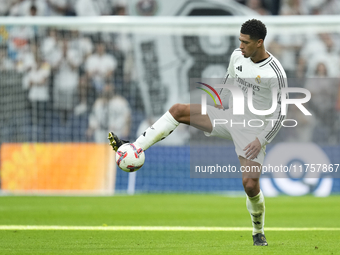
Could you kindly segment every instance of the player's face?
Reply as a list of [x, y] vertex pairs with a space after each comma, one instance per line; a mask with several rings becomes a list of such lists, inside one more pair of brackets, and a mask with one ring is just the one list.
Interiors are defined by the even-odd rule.
[[245, 34], [240, 33], [240, 38], [239, 36], [240, 44], [240, 48], [242, 52], [242, 55], [246, 58], [253, 57], [256, 53], [259, 45], [259, 41], [250, 39], [250, 36]]

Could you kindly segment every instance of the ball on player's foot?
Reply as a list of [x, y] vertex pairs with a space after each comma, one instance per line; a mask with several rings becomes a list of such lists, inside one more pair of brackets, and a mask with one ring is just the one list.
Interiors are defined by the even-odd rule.
[[126, 143], [119, 147], [116, 153], [116, 162], [120, 169], [121, 168], [123, 171], [128, 172], [134, 172], [140, 169], [143, 165], [145, 161], [145, 156], [144, 152], [142, 148], [138, 148], [132, 143]]

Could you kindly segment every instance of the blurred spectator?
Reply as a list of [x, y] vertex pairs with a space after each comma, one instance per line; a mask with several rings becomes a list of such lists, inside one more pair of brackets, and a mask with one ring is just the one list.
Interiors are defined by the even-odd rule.
[[[28, 91], [28, 99], [30, 103], [31, 117], [31, 122], [34, 130], [33, 140], [37, 140], [38, 136], [36, 132], [37, 132], [38, 125], [43, 131], [45, 134], [46, 129], [49, 95], [49, 89], [50, 67], [48, 63], [43, 61], [41, 57], [37, 54], [35, 60], [36, 64], [28, 73], [23, 79], [23, 88]], [[43, 138], [46, 139], [46, 137]]]
[[65, 16], [68, 12], [69, 11], [68, 0], [46, 0], [47, 5], [46, 12], [45, 16]]
[[12, 6], [10, 10], [10, 16], [45, 16], [46, 14], [46, 10], [47, 6], [45, 0], [18, 0], [17, 3]]
[[10, 8], [9, 15], [12, 16], [23, 16], [22, 6], [23, 6], [25, 0], [13, 0], [12, 5]]
[[337, 0], [324, 0], [324, 4], [322, 4], [320, 9], [319, 12], [320, 15], [339, 15], [340, 13], [340, 2]]
[[58, 40], [57, 33], [56, 29], [52, 28], [49, 28], [46, 36], [42, 38], [41, 47], [41, 51], [45, 59], [50, 63], [54, 62], [53, 61], [54, 56], [54, 52], [57, 47], [57, 42]]
[[35, 5], [31, 5], [30, 10], [30, 12], [29, 16], [37, 16], [37, 7]]
[[339, 56], [338, 58], [340, 47], [339, 42], [333, 38], [333, 35], [326, 33], [322, 33], [315, 36], [310, 36], [306, 38], [306, 42], [300, 53], [300, 57], [298, 61], [298, 65], [297, 74], [298, 77], [303, 77], [307, 74], [307, 77], [315, 77], [314, 73], [319, 62], [324, 62], [327, 69], [327, 73], [328, 77], [337, 77], [339, 74]]
[[[17, 60], [17, 70], [20, 72], [24, 71], [28, 71], [34, 63], [34, 56], [36, 52], [36, 47], [35, 45], [37, 41], [37, 37], [46, 34], [40, 34], [39, 30], [37, 26], [26, 26], [13, 26], [9, 31], [9, 50], [10, 54], [13, 58]], [[29, 16], [37, 16], [37, 8], [34, 1], [32, 1], [32, 5], [30, 5], [29, 10]]]
[[79, 66], [81, 62], [81, 58], [79, 56], [77, 51], [68, 48], [68, 42], [65, 40], [61, 42], [61, 50], [57, 51], [56, 61], [52, 66], [54, 71], [53, 96], [53, 103], [54, 109], [58, 110], [61, 114], [61, 118], [64, 125], [72, 112], [75, 105], [76, 95], [77, 88], [79, 80]]
[[74, 9], [77, 16], [95, 16], [108, 15], [112, 15], [113, 9], [112, 3], [110, 1], [106, 0], [99, 0], [101, 1], [93, 0], [78, 0], [75, 2]]
[[[132, 34], [122, 32], [113, 34], [111, 33], [102, 33], [102, 37], [108, 47], [108, 51], [113, 54], [116, 58], [117, 62], [117, 67], [116, 71], [115, 80], [116, 88], [122, 89], [123, 87], [126, 88], [126, 86], [133, 78], [134, 73], [135, 75], [133, 46]], [[111, 0], [112, 4], [114, 7], [114, 15], [127, 15], [127, 1], [123, 0]]]
[[340, 4], [338, 0], [308, 0], [310, 1], [305, 1], [305, 3], [308, 9], [308, 14], [315, 15], [336, 15], [340, 14]]
[[101, 39], [104, 43], [106, 47], [106, 52], [110, 55], [114, 56], [116, 63], [113, 78], [116, 90], [121, 92], [123, 88], [127, 88], [124, 81], [127, 74], [126, 71], [129, 70], [124, 68], [130, 66], [126, 65], [130, 54], [133, 54], [132, 50], [131, 37], [129, 34], [123, 33], [110, 33], [104, 32], [100, 34]]
[[112, 81], [113, 75], [117, 65], [116, 59], [111, 55], [106, 53], [106, 49], [104, 43], [98, 43], [96, 47], [96, 52], [88, 57], [85, 64], [85, 70], [87, 74], [90, 78], [95, 88], [97, 93], [100, 94], [104, 85], [106, 80]]
[[87, 136], [90, 137], [94, 136], [95, 142], [100, 143], [107, 143], [107, 138], [108, 132], [112, 131], [118, 136], [122, 139], [127, 139], [129, 135], [130, 129], [131, 112], [129, 104], [127, 100], [121, 96], [115, 95], [114, 90], [114, 86], [111, 84], [107, 84], [103, 89], [101, 97], [96, 100], [93, 106], [91, 114], [89, 118], [89, 128], [87, 132]]
[[268, 0], [262, 0], [263, 2], [264, 7], [269, 10], [269, 12], [273, 15], [279, 15], [280, 8], [282, 0], [274, 0], [276, 1]]
[[18, 72], [27, 72], [29, 71], [36, 66], [36, 62], [35, 57], [37, 53], [37, 47], [35, 43], [28, 43], [18, 51], [17, 58], [16, 57], [17, 63], [16, 68]]
[[7, 43], [9, 36], [9, 32], [8, 28], [7, 28], [4, 26], [0, 26], [0, 44], [4, 44]]
[[305, 5], [302, 4], [302, 0], [282, 0], [280, 9], [279, 14], [282, 15], [303, 15], [307, 14], [308, 10]]
[[92, 109], [92, 105], [95, 100], [95, 95], [94, 97], [95, 92], [93, 87], [92, 87], [90, 82], [86, 74], [83, 74], [79, 79], [79, 83], [77, 89], [78, 90], [79, 104], [75, 107], [74, 112], [75, 116], [80, 115], [87, 113], [88, 109]]
[[277, 58], [279, 59], [286, 72], [288, 78], [292, 78], [296, 76], [297, 62], [297, 56], [301, 49], [303, 43], [303, 39], [302, 35], [298, 34], [288, 34], [283, 35], [279, 34], [279, 35], [275, 36], [274, 40], [271, 41], [268, 48], [271, 53]]
[[28, 42], [34, 42], [35, 40], [35, 32], [33, 27], [31, 26], [13, 26], [8, 32], [9, 36], [8, 49], [9, 53], [12, 58], [16, 59], [17, 55], [21, 50], [25, 50], [26, 46], [30, 43]]
[[78, 53], [83, 61], [87, 59], [88, 56], [92, 53], [93, 49], [93, 44], [91, 40], [87, 37], [80, 33], [76, 30], [72, 30], [71, 33], [71, 37], [69, 43], [69, 47], [73, 49], [78, 51]]
[[0, 16], [4, 16], [8, 15], [11, 7], [16, 1], [17, 0], [0, 0]]
[[246, 6], [255, 11], [261, 15], [269, 15], [271, 14], [265, 7], [264, 9], [263, 2], [260, 0], [247, 0], [246, 2]]
[[123, 16], [124, 15], [128, 15], [127, 10], [127, 4], [128, 4], [127, 0], [111, 0], [113, 8], [113, 14], [115, 15], [119, 15]]
[[132, 35], [130, 34], [120, 33], [116, 38], [116, 42], [117, 48], [118, 48], [122, 51], [123, 55], [123, 61], [121, 70], [123, 78], [124, 83], [125, 85], [134, 80], [137, 80], [137, 74], [135, 66], [134, 55], [132, 41]]
[[114, 11], [114, 15], [123, 16], [127, 15], [125, 6], [124, 6], [119, 5], [115, 7]]
[[7, 49], [8, 48], [4, 46], [0, 46], [0, 71], [8, 71], [15, 70], [15, 64], [13, 60], [8, 57]]
[[336, 102], [338, 91], [338, 79], [329, 78], [327, 69], [324, 63], [321, 62], [317, 64], [314, 73], [314, 77], [306, 80], [305, 88], [311, 92], [311, 99], [309, 103], [311, 109], [315, 114], [319, 122], [318, 126], [324, 128], [323, 133], [329, 134], [325, 136], [328, 140], [323, 142], [329, 142], [331, 143], [336, 141], [335, 137], [337, 132], [336, 129]]
[[40, 57], [38, 53], [37, 56], [35, 60], [36, 61], [36, 65], [30, 70], [24, 78], [23, 83], [23, 88], [25, 89], [29, 89], [28, 99], [32, 102], [46, 102], [49, 100], [48, 87], [48, 79], [50, 75], [50, 66], [47, 62], [43, 61], [41, 57]]

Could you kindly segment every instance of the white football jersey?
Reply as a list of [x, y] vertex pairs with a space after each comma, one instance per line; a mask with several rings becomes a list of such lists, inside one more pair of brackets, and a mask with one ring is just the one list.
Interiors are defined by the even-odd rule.
[[[269, 56], [268, 58], [255, 64], [250, 58], [244, 58], [240, 49], [236, 49], [231, 56], [227, 73], [223, 83], [236, 85], [243, 91], [245, 106], [245, 115], [241, 117], [246, 120], [255, 119], [261, 119], [265, 124], [259, 128], [255, 128], [249, 127], [249, 132], [256, 132], [257, 137], [260, 141], [262, 146], [268, 144], [275, 136], [281, 128], [281, 122], [284, 120], [285, 116], [281, 114], [281, 89], [287, 86], [287, 78], [284, 70], [278, 60], [273, 55], [268, 52]], [[248, 90], [252, 89], [252, 99], [253, 105], [256, 110], [269, 110], [272, 106], [272, 91], [275, 87], [277, 91], [277, 102], [276, 110], [271, 115], [256, 115], [249, 110], [247, 102], [248, 102]], [[229, 108], [232, 108], [232, 97], [230, 91], [227, 89], [222, 89], [219, 93], [222, 100], [229, 95]], [[240, 116], [234, 116], [239, 120]]]

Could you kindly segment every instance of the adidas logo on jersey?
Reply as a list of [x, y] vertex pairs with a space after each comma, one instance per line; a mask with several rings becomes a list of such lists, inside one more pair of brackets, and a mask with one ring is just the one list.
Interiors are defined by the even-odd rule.
[[239, 66], [235, 68], [237, 69], [237, 70], [241, 72], [242, 72], [242, 65]]

